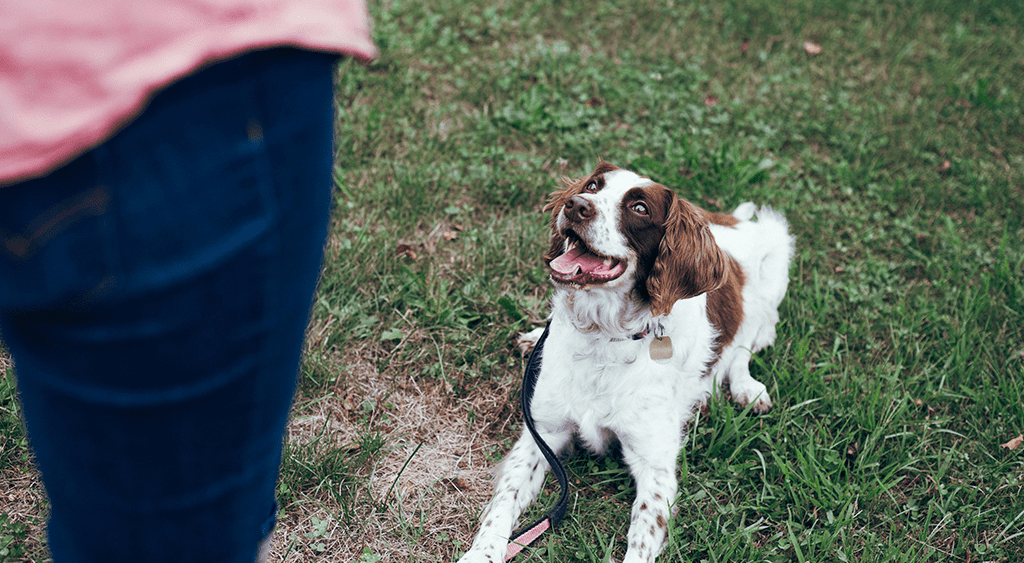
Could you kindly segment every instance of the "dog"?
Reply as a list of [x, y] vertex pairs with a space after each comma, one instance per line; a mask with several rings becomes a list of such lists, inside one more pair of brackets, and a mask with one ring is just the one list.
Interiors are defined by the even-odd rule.
[[[552, 243], [545, 257], [555, 289], [547, 338], [532, 403], [533, 419], [541, 437], [557, 454], [575, 438], [594, 453], [603, 454], [616, 441], [635, 481], [637, 494], [632, 506], [624, 563], [652, 562], [663, 550], [677, 492], [676, 465], [687, 422], [718, 385], [727, 380], [733, 400], [759, 414], [773, 406], [765, 385], [749, 375], [750, 356], [775, 342], [778, 307], [785, 294], [795, 245], [784, 216], [771, 209], [744, 202], [731, 214], [708, 212], [677, 196], [673, 190], [602, 160], [592, 174], [576, 181], [565, 180], [565, 188], [552, 194], [544, 210], [552, 214]], [[501, 464], [493, 497], [481, 516], [481, 528], [460, 563], [503, 562], [510, 534], [522, 512], [537, 496], [549, 466], [531, 435], [525, 432]], [[543, 329], [537, 329], [520, 337], [524, 346], [535, 344]]]

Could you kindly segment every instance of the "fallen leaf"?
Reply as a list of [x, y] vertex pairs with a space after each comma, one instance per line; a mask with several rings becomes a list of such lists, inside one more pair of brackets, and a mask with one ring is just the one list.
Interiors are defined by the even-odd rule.
[[404, 256], [414, 260], [416, 259], [416, 252], [409, 245], [405, 244], [398, 244], [395, 251], [397, 256]]
[[842, 266], [838, 265], [834, 267], [834, 272], [837, 273], [841, 273], [845, 271], [845, 268]]
[[1002, 445], [1001, 443], [1000, 447], [1008, 449], [1012, 451], [1019, 447], [1024, 441], [1024, 433]]
[[448, 483], [452, 488], [457, 490], [464, 491], [470, 490], [471, 486], [469, 482], [464, 479], [459, 477], [457, 477], [448, 479]]
[[940, 166], [939, 173], [945, 175], [949, 174], [951, 167], [951, 162], [948, 160], [944, 160]]
[[442, 237], [446, 240], [448, 241], [452, 241], [456, 239], [458, 235], [459, 234], [455, 231], [446, 231], [442, 233]]
[[822, 51], [822, 46], [818, 44], [814, 43], [810, 41], [803, 41], [803, 47], [806, 52], [811, 55], [819, 55]]
[[749, 39], [743, 39], [742, 43], [741, 44], [741, 52], [745, 54], [748, 50], [749, 49], [750, 41]]
[[719, 100], [717, 96], [711, 95], [707, 95], [704, 100], [705, 107], [711, 108], [718, 104]]
[[588, 107], [600, 107], [604, 105], [602, 101], [596, 97], [591, 97], [584, 105]]

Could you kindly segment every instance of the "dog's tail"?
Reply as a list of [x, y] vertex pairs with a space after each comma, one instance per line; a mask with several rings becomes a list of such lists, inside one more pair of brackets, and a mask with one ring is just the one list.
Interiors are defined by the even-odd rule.
[[757, 209], [754, 203], [749, 201], [741, 204], [733, 211], [732, 216], [741, 221], [750, 221], [753, 217]]
[[759, 270], [759, 283], [764, 290], [764, 294], [772, 299], [776, 307], [781, 302], [786, 292], [788, 284], [790, 263], [795, 254], [795, 238], [789, 232], [788, 222], [782, 214], [767, 206], [763, 206], [755, 212], [760, 245], [765, 251]]

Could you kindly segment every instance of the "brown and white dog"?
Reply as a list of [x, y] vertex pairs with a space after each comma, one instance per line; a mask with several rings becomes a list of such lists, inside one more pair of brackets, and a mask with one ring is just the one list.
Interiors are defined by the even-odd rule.
[[[595, 453], [604, 453], [615, 439], [636, 483], [624, 563], [652, 562], [663, 549], [677, 491], [676, 465], [686, 422], [719, 383], [728, 380], [732, 399], [756, 412], [766, 412], [772, 404], [765, 386], [751, 377], [748, 366], [751, 354], [774, 343], [777, 309], [786, 291], [794, 243], [782, 214], [744, 202], [730, 215], [707, 212], [678, 197], [671, 189], [602, 161], [593, 173], [552, 194], [545, 210], [553, 213], [551, 249], [546, 256], [555, 288], [550, 326], [532, 404], [537, 431], [557, 454], [575, 437]], [[503, 462], [493, 498], [481, 517], [482, 526], [461, 563], [502, 562], [515, 522], [540, 491], [548, 465], [530, 434], [525, 432]], [[528, 345], [540, 337], [541, 328], [522, 336]]]

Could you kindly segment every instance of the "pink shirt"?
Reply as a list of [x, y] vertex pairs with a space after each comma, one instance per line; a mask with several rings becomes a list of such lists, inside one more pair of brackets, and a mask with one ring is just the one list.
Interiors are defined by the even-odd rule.
[[375, 57], [364, 0], [5, 0], [0, 3], [0, 185], [42, 175], [102, 141], [142, 109], [149, 97], [156, 91], [207, 62], [255, 48], [285, 44], [325, 51], [348, 53], [364, 59]]

